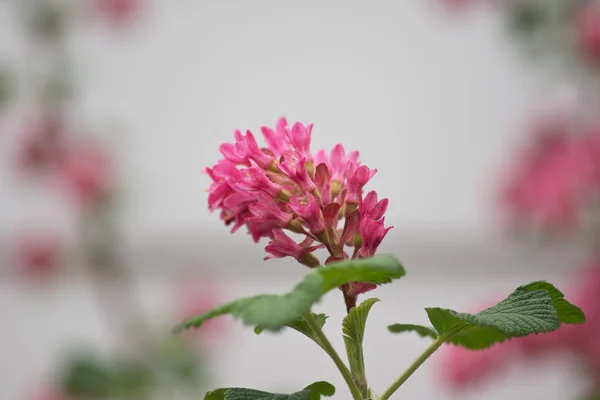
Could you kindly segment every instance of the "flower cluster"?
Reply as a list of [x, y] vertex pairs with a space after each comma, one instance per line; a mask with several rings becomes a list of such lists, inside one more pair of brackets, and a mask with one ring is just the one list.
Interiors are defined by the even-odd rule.
[[502, 206], [513, 215], [535, 225], [552, 232], [560, 232], [571, 231], [578, 227], [583, 210], [593, 205], [592, 201], [600, 189], [600, 126], [583, 127], [573, 132], [565, 121], [543, 121], [534, 128], [533, 146], [527, 148], [517, 156], [507, 180], [502, 188]]
[[[208, 203], [211, 211], [220, 210], [222, 220], [235, 231], [245, 225], [256, 243], [263, 237], [271, 239], [265, 249], [271, 255], [265, 259], [290, 256], [309, 267], [315, 267], [322, 264], [313, 253], [320, 248], [326, 248], [330, 255], [327, 261], [373, 256], [390, 228], [384, 226], [384, 215], [388, 203], [387, 199], [379, 200], [376, 193], [372, 191], [363, 197], [363, 188], [377, 171], [359, 163], [359, 152], [346, 153], [341, 144], [336, 145], [330, 153], [321, 150], [314, 154], [310, 150], [312, 124], [295, 123], [290, 126], [282, 116], [274, 129], [265, 126], [261, 129], [268, 147], [261, 148], [250, 130], [243, 134], [238, 130], [234, 131], [235, 143], [225, 143], [220, 146], [220, 151], [223, 156], [213, 167], [205, 169], [213, 182], [209, 189]], [[304, 240], [299, 243], [289, 236], [288, 232], [304, 235]], [[358, 286], [350, 291], [361, 293], [372, 288]], [[346, 246], [352, 249], [351, 255], [345, 252]]]

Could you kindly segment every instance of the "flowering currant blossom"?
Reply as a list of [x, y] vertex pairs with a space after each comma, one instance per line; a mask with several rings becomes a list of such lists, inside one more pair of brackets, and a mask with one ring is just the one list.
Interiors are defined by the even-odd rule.
[[600, 63], [600, 5], [596, 2], [591, 2], [582, 6], [576, 22], [577, 26], [576, 27], [581, 48], [587, 57], [592, 61], [596, 63]]
[[18, 238], [15, 245], [14, 261], [18, 272], [22, 277], [30, 279], [41, 279], [49, 277], [58, 271], [63, 257], [63, 249], [60, 240], [58, 236], [49, 232], [42, 231], [28, 233]]
[[578, 135], [572, 135], [565, 125], [556, 127], [546, 126], [537, 127], [534, 138], [534, 144], [519, 155], [502, 190], [502, 205], [513, 216], [542, 227], [552, 232], [565, 231], [569, 232], [577, 227], [580, 207], [586, 206], [591, 196], [598, 191], [600, 180], [600, 129], [594, 126], [582, 128]]
[[90, 207], [107, 198], [112, 190], [115, 183], [115, 172], [113, 169], [112, 161], [108, 155], [99, 145], [90, 143], [71, 146], [62, 163], [58, 172], [58, 178], [59, 182], [66, 193], [75, 203], [84, 208]]
[[[341, 144], [336, 145], [330, 153], [321, 150], [312, 154], [310, 144], [313, 125], [296, 122], [291, 127], [283, 116], [273, 128], [264, 126], [261, 130], [268, 147], [261, 148], [250, 130], [243, 134], [238, 129], [234, 133], [235, 143], [223, 143], [219, 148], [223, 158], [212, 167], [205, 170], [212, 180], [209, 190], [208, 203], [210, 211], [220, 210], [222, 220], [235, 231], [245, 225], [256, 243], [263, 237], [271, 239], [265, 249], [269, 255], [266, 259], [290, 256], [311, 269], [322, 264], [313, 253], [318, 249], [327, 249], [330, 261], [373, 256], [390, 228], [384, 226], [384, 215], [388, 203], [387, 199], [378, 200], [376, 192], [371, 192], [363, 197], [363, 188], [377, 171], [359, 163], [359, 152], [346, 153]], [[353, 297], [372, 289], [374, 285], [356, 283], [343, 287], [344, 295]], [[304, 236], [300, 243], [289, 234]], [[350, 255], [344, 250], [351, 247]]]

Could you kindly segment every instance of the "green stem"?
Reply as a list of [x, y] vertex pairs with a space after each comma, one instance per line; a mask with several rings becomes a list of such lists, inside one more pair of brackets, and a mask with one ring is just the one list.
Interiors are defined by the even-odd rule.
[[393, 382], [391, 386], [380, 396], [379, 400], [387, 400], [429, 357], [445, 342], [448, 337], [447, 335], [438, 337], [405, 371], [397, 380]]
[[306, 321], [313, 331], [319, 343], [324, 350], [332, 359], [342, 375], [348, 386], [352, 394], [353, 400], [363, 400], [361, 393], [353, 379], [351, 372], [341, 359], [327, 338], [312, 314], [310, 312], [303, 315]]

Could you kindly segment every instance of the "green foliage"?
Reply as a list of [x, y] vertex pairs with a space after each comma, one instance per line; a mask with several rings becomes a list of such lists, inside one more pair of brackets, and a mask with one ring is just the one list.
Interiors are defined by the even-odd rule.
[[388, 283], [393, 279], [402, 278], [405, 274], [405, 270], [395, 257], [390, 255], [384, 255], [371, 258], [352, 260], [347, 260], [314, 269], [289, 293], [282, 295], [261, 295], [242, 299], [234, 301], [187, 320], [174, 329], [176, 333], [186, 329], [200, 326], [209, 319], [228, 314], [240, 319], [246, 324], [259, 326], [261, 330], [278, 331], [296, 321], [316, 303], [320, 300], [324, 294], [340, 286], [350, 282], [366, 282], [376, 284]]
[[519, 2], [510, 7], [509, 21], [509, 25], [512, 32], [519, 36], [528, 36], [534, 33], [542, 26], [547, 23], [549, 18], [547, 6], [542, 5], [535, 2]]
[[343, 321], [342, 331], [351, 372], [355, 381], [364, 395], [368, 389], [367, 386], [364, 362], [363, 346], [363, 342], [367, 318], [371, 308], [379, 299], [375, 298], [371, 298], [364, 301], [358, 306], [350, 310], [350, 311]]
[[544, 290], [549, 294], [552, 300], [552, 305], [557, 311], [560, 323], [569, 324], [583, 324], [585, 321], [585, 315], [580, 308], [570, 303], [564, 298], [564, 294], [556, 288], [553, 285], [543, 281], [538, 281], [522, 286], [518, 289], [531, 291]]
[[583, 323], [585, 318], [581, 310], [564, 299], [563, 294], [550, 284], [545, 282], [535, 282], [518, 288], [504, 300], [494, 306], [474, 315], [441, 308], [426, 308], [430, 320], [440, 336], [447, 336], [447, 341], [471, 349], [481, 349], [514, 337], [526, 336], [531, 334], [556, 330], [563, 323]]
[[69, 394], [77, 396], [84, 396], [105, 397], [110, 395], [112, 391], [112, 374], [109, 368], [101, 361], [90, 355], [85, 354], [81, 354], [74, 357], [67, 366], [62, 381], [62, 385]]
[[437, 332], [432, 328], [420, 325], [408, 324], [394, 324], [389, 326], [388, 325], [388, 330], [392, 333], [398, 333], [413, 332], [417, 333], [421, 338], [429, 337], [435, 340], [438, 336]]
[[[295, 321], [287, 326], [301, 333], [309, 338], [314, 341], [318, 343], [314, 336], [313, 330], [311, 328], [304, 318], [305, 317], [300, 317]], [[323, 328], [328, 318], [328, 316], [324, 314], [318, 314], [312, 313], [313, 317], [316, 321], [320, 328]], [[263, 332], [263, 330], [260, 326], [256, 326], [254, 330], [257, 335]]]
[[327, 397], [332, 397], [335, 393], [335, 387], [329, 383], [321, 381], [311, 384], [301, 391], [289, 395], [281, 394], [276, 394], [252, 389], [238, 388], [223, 388], [212, 391], [206, 394], [204, 400], [319, 400], [322, 396]]

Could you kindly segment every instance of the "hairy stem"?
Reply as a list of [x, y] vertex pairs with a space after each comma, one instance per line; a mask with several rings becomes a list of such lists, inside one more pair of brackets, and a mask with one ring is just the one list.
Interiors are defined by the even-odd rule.
[[447, 335], [438, 337], [404, 372], [397, 380], [393, 382], [387, 390], [380, 396], [379, 400], [387, 400], [430, 356], [443, 344], [448, 337]]
[[342, 375], [350, 390], [354, 400], [362, 400], [363, 398], [359, 389], [354, 381], [352, 374], [348, 368], [341, 359], [314, 318], [312, 314], [309, 312], [303, 316], [313, 331], [318, 342], [324, 350], [330, 357], [332, 359]]

